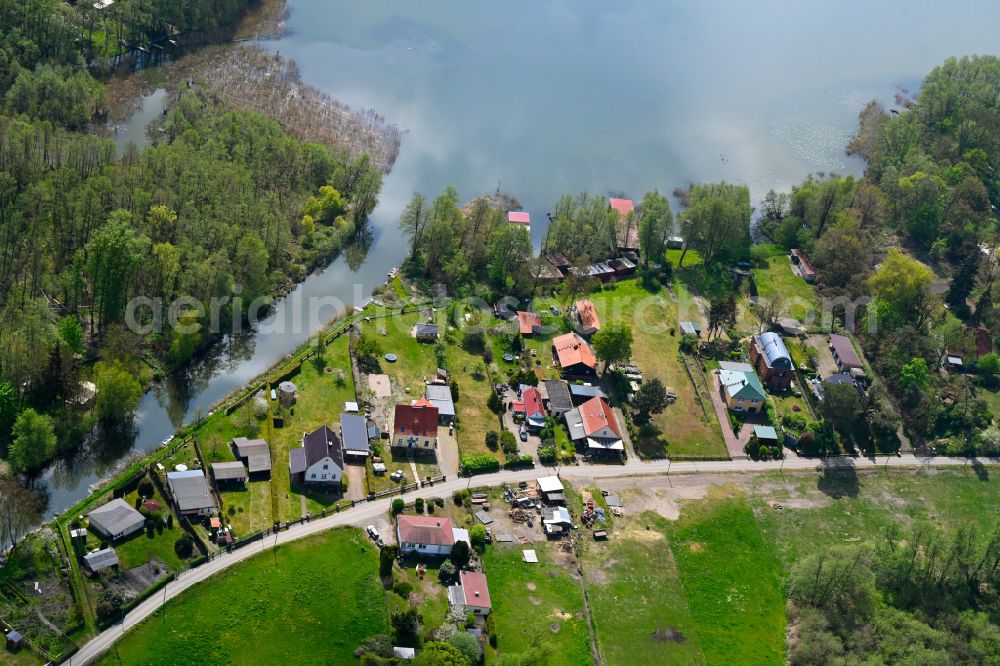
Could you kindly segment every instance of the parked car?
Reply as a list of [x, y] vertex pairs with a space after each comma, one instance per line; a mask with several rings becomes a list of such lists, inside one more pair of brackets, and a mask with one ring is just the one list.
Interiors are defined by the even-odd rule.
[[520, 438], [522, 442], [526, 442], [528, 439], [528, 432], [525, 426], [522, 425], [519, 432]]
[[553, 315], [557, 316], [560, 314], [560, 310], [555, 306], [553, 305], [549, 307], [550, 311]]
[[374, 525], [369, 525], [366, 527], [366, 531], [370, 539], [377, 542], [379, 540], [380, 536], [378, 531]]
[[405, 479], [405, 473], [401, 470], [397, 470], [390, 475], [391, 480], [398, 483]]

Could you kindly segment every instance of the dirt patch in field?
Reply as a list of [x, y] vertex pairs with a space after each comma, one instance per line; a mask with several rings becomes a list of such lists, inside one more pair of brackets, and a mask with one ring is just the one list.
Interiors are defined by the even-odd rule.
[[570, 619], [573, 617], [572, 614], [564, 612], [558, 609], [555, 609], [554, 615], [559, 618], [565, 621]]
[[608, 577], [605, 570], [606, 564], [599, 568], [588, 568], [585, 572], [585, 576], [588, 583], [599, 585], [605, 585], [608, 581]]
[[673, 626], [668, 626], [665, 628], [658, 628], [651, 633], [653, 639], [659, 642], [667, 642], [682, 643], [686, 641], [686, 637]]
[[533, 596], [529, 596], [528, 599], [530, 603], [536, 606], [540, 605], [542, 602], [542, 600], [538, 598]]
[[689, 549], [693, 552], [699, 553], [704, 552], [705, 548], [703, 543], [698, 542], [691, 542], [689, 545]]

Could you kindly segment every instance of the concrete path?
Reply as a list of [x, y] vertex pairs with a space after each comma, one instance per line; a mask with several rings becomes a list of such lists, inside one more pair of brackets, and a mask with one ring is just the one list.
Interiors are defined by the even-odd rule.
[[[899, 456], [880, 456], [876, 458], [836, 459], [824, 461], [790, 457], [783, 461], [753, 462], [748, 460], [684, 462], [671, 463], [667, 460], [644, 462], [631, 457], [624, 465], [584, 465], [559, 468], [560, 477], [568, 480], [583, 479], [634, 478], [637, 486], [643, 485], [642, 477], [669, 475], [710, 474], [739, 474], [784, 471], [812, 471], [866, 469], [891, 468], [960, 467], [972, 464], [1000, 465], [1000, 459], [972, 460], [965, 458], [925, 458], [908, 454]], [[118, 624], [111, 627], [89, 641], [67, 663], [80, 665], [89, 664], [111, 648], [124, 633], [153, 614], [167, 601], [220, 572], [270, 548], [341, 526], [352, 525], [362, 527], [388, 511], [395, 496], [357, 505], [353, 508], [302, 524], [265, 539], [260, 545], [253, 544], [228, 554], [222, 554], [198, 568], [181, 572], [175, 580], [137, 606]], [[478, 476], [471, 479], [449, 477], [448, 481], [411, 492], [402, 497], [410, 503], [419, 496], [426, 498], [449, 498], [457, 490], [473, 485], [480, 487], [528, 481], [553, 472], [552, 468], [537, 468]]]

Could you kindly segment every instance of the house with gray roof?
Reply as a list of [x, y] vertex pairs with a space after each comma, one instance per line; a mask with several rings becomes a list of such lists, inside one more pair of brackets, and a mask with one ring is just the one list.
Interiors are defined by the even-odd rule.
[[202, 470], [167, 472], [167, 482], [179, 511], [184, 516], [201, 516], [210, 515], [215, 512], [216, 506], [212, 491]]
[[89, 513], [89, 527], [101, 536], [111, 541], [121, 539], [142, 530], [145, 524], [145, 517], [138, 511], [121, 498], [116, 498]]
[[86, 570], [92, 573], [96, 573], [111, 567], [119, 566], [120, 562], [118, 556], [112, 548], [108, 547], [85, 555], [83, 557], [83, 565]]
[[301, 448], [290, 450], [290, 473], [293, 479], [301, 483], [327, 485], [341, 485], [344, 468], [344, 454], [342, 439], [329, 426], [323, 425], [314, 431], [303, 435]]
[[450, 387], [448, 385], [434, 384], [428, 384], [425, 389], [425, 396], [438, 410], [438, 419], [439, 423], [446, 424], [450, 423], [454, 420], [456, 413], [455, 406], [453, 401]]
[[578, 406], [596, 397], [607, 400], [607, 396], [599, 387], [590, 385], [578, 384], [569, 384], [569, 390], [573, 405]]
[[270, 477], [272, 464], [268, 442], [264, 439], [248, 439], [243, 436], [232, 439], [231, 446], [235, 457], [240, 460], [246, 465], [250, 480], [261, 479], [266, 479]]
[[574, 406], [569, 386], [566, 382], [559, 380], [544, 380], [543, 384], [550, 414], [555, 417], [559, 417], [572, 410]]
[[777, 333], [766, 332], [752, 337], [750, 348], [750, 359], [761, 381], [770, 388], [779, 390], [789, 388], [794, 375], [791, 357], [782, 339]]
[[370, 455], [371, 451], [369, 440], [369, 430], [367, 420], [362, 414], [342, 413], [340, 417], [341, 421], [341, 435], [345, 460], [351, 460], [363, 462]]
[[249, 475], [246, 468], [242, 462], [216, 462], [211, 464], [211, 469], [212, 475], [217, 484], [246, 484]]

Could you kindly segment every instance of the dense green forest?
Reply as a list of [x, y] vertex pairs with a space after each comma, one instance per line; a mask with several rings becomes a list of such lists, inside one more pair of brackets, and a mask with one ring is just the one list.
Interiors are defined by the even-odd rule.
[[812, 555], [795, 565], [790, 578], [789, 604], [793, 622], [789, 663], [794, 665], [903, 664], [995, 664], [1000, 650], [1000, 628], [990, 620], [1000, 609], [996, 592], [1000, 570], [1000, 532], [984, 535], [964, 525], [947, 534], [932, 526], [918, 525], [906, 534], [891, 526], [870, 546], [842, 547]]
[[[69, 449], [96, 420], [110, 428], [125, 425], [141, 393], [141, 380], [159, 369], [180, 366], [211, 340], [212, 299], [235, 299], [235, 304], [217, 308], [212, 330], [223, 332], [306, 274], [349, 244], [377, 202], [382, 177], [366, 155], [351, 160], [345, 151], [294, 139], [279, 123], [253, 112], [229, 110], [197, 87], [184, 91], [163, 118], [154, 143], [141, 151], [131, 147], [119, 158], [114, 143], [88, 131], [106, 110], [104, 87], [100, 80], [113, 49], [98, 38], [98, 29], [113, 31], [121, 44], [158, 38], [165, 34], [215, 30], [235, 20], [249, 3], [243, 0], [121, 0], [100, 14], [88, 2], [73, 6], [53, 0], [0, 1], [0, 298], [0, 454], [17, 472], [37, 469], [56, 453]], [[81, 379], [93, 379], [99, 390], [95, 409], [88, 415], [66, 404], [78, 396]], [[124, 325], [130, 298], [148, 298], [133, 316], [148, 332], [139, 334]], [[205, 332], [181, 333], [149, 324], [172, 320], [202, 324]], [[169, 307], [177, 297], [186, 297], [183, 307]]]
[[[763, 227], [780, 245], [805, 248], [817, 269], [817, 282], [824, 295], [871, 299], [875, 325], [870, 327], [863, 307], [858, 332], [870, 359], [902, 412], [914, 443], [933, 442], [953, 452], [998, 452], [1000, 433], [989, 426], [992, 416], [984, 392], [996, 389], [1000, 364], [992, 350], [1000, 318], [997, 304], [996, 205], [1000, 200], [1000, 105], [996, 94], [1000, 84], [1000, 60], [994, 57], [952, 59], [928, 74], [917, 99], [890, 113], [874, 101], [862, 112], [859, 132], [850, 147], [869, 161], [864, 179], [831, 175], [812, 176], [787, 194], [769, 193], [764, 203]], [[945, 352], [958, 352], [971, 362], [973, 373], [944, 373], [936, 371]]]

